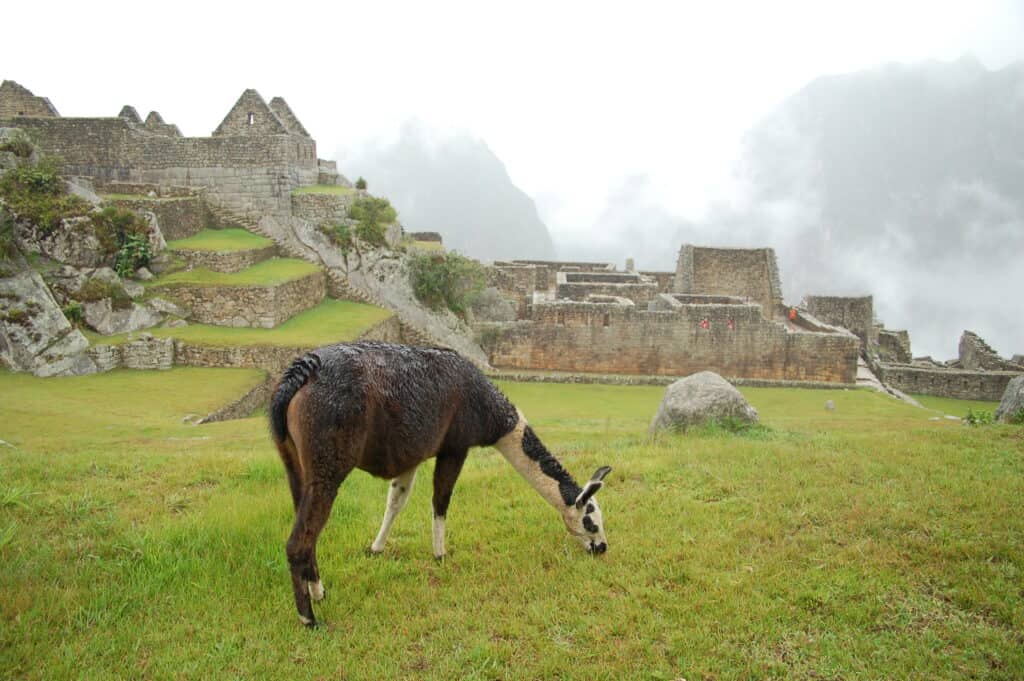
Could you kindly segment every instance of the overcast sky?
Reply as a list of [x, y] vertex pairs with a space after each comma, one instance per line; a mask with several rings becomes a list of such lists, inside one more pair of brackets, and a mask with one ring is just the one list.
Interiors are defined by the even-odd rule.
[[316, 6], [253, 3], [13, 3], [3, 9], [4, 30], [0, 46], [0, 78], [10, 78], [52, 101], [64, 116], [115, 115], [123, 104], [133, 104], [143, 117], [154, 108], [188, 135], [209, 135], [245, 88], [254, 87], [267, 98], [283, 95], [318, 142], [321, 157], [340, 156], [373, 138], [390, 138], [404, 121], [414, 116], [435, 127], [465, 130], [485, 140], [506, 165], [515, 183], [534, 198], [558, 246], [584, 238], [612, 195], [632, 176], [646, 175], [653, 198], [675, 214], [697, 218], [711, 199], [728, 189], [724, 182], [744, 131], [782, 100], [818, 75], [854, 71], [887, 61], [952, 60], [971, 53], [990, 69], [1024, 57], [1024, 0], [858, 0], [854, 2], [803, 0], [634, 3], [566, 2], [364, 2]]

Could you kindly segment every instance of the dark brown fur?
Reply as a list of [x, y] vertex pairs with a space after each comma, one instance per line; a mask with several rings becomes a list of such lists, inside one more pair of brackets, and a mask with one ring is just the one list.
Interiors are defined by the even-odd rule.
[[519, 418], [512, 404], [478, 369], [453, 351], [370, 342], [323, 347], [296, 360], [283, 376], [273, 396], [270, 415], [272, 433], [286, 470], [297, 517], [286, 549], [291, 571], [296, 608], [307, 625], [315, 622], [307, 583], [319, 582], [315, 543], [329, 516], [339, 486], [353, 469], [359, 468], [375, 476], [390, 479], [411, 470], [430, 457], [437, 456], [433, 484], [433, 513], [445, 517], [454, 487], [470, 447], [491, 445], [514, 428]]

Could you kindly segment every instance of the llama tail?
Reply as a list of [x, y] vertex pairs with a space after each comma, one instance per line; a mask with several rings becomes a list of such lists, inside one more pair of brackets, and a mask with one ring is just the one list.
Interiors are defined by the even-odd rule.
[[287, 418], [287, 408], [294, 396], [303, 386], [317, 375], [321, 366], [321, 359], [316, 353], [310, 352], [295, 359], [285, 371], [275, 390], [271, 400], [270, 411], [270, 423], [273, 439], [280, 444], [288, 437]]

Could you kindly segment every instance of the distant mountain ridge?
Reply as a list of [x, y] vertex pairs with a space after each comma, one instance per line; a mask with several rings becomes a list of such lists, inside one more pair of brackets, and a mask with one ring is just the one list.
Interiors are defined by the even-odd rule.
[[350, 178], [361, 176], [366, 178], [373, 193], [388, 197], [399, 213], [399, 219], [408, 231], [435, 231], [441, 233], [446, 247], [479, 259], [555, 259], [555, 251], [549, 231], [540, 218], [533, 200], [513, 184], [503, 164], [483, 141], [464, 134], [438, 134], [421, 124], [412, 123], [404, 126], [396, 143], [367, 146], [339, 164]]
[[818, 78], [788, 99], [746, 134], [738, 174], [744, 198], [740, 204], [713, 210], [708, 226], [735, 238], [762, 239], [779, 249], [787, 298], [812, 293], [875, 293], [876, 309], [890, 326], [911, 326], [913, 337], [944, 356], [954, 356], [956, 339], [965, 328], [976, 328], [1005, 355], [1024, 349], [1024, 261], [1024, 64], [1018, 63], [992, 72], [970, 57], [950, 63], [891, 64], [851, 74]]

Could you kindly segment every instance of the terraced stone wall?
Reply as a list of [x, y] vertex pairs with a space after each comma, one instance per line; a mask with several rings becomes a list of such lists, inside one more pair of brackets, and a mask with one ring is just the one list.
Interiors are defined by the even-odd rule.
[[884, 361], [889, 361], [897, 363], [910, 363], [912, 359], [912, 355], [909, 334], [906, 330], [892, 331], [894, 330], [879, 329], [877, 333], [879, 352]]
[[127, 199], [112, 199], [111, 203], [137, 212], [148, 211], [155, 214], [162, 233], [166, 240], [183, 239], [194, 235], [213, 222], [213, 217], [200, 196], [150, 199], [149, 198]]
[[865, 350], [874, 346], [878, 340], [876, 328], [874, 323], [873, 302], [873, 296], [854, 297], [832, 296], [806, 296], [808, 313], [829, 324], [837, 325], [849, 330], [860, 338]]
[[767, 316], [771, 317], [780, 312], [783, 303], [780, 278], [774, 249], [713, 248], [684, 245], [680, 250], [677, 266], [674, 291], [680, 293], [738, 296], [759, 303]]
[[928, 369], [884, 364], [879, 367], [879, 378], [888, 385], [909, 394], [921, 394], [960, 399], [999, 401], [1011, 379], [1022, 374], [1017, 372], [999, 371], [980, 372], [976, 371]]
[[190, 318], [200, 323], [231, 327], [274, 328], [299, 313], [320, 303], [326, 294], [326, 277], [321, 271], [302, 278], [273, 287], [255, 286], [173, 285], [160, 288], [166, 295], [190, 311]]
[[618, 272], [606, 273], [584, 273], [560, 272], [557, 276], [556, 295], [557, 299], [582, 301], [593, 295], [622, 297], [644, 306], [659, 295], [658, 286], [655, 282], [641, 281], [636, 274]]
[[275, 257], [278, 253], [277, 246], [272, 244], [263, 248], [229, 252], [220, 252], [200, 250], [181, 249], [177, 251], [187, 261], [189, 269], [203, 268], [218, 272], [235, 273], [268, 259]]
[[291, 196], [291, 208], [293, 216], [307, 220], [316, 225], [324, 223], [335, 225], [343, 222], [347, 217], [348, 209], [356, 199], [367, 194], [363, 191], [346, 194], [311, 193], [296, 194]]
[[763, 319], [759, 305], [678, 305], [663, 311], [648, 311], [631, 304], [571, 302], [560, 301], [532, 306], [532, 320], [503, 324], [480, 324], [479, 332], [491, 363], [497, 368], [559, 371], [683, 376], [707, 369], [728, 377], [839, 383], [855, 383], [859, 339], [848, 333], [788, 332], [783, 324]]
[[[307, 137], [285, 134], [260, 136], [174, 137], [153, 133], [122, 118], [28, 118], [16, 120], [43, 152], [62, 156], [67, 175], [83, 175], [100, 181], [163, 184], [209, 188], [208, 197], [211, 202], [254, 222], [264, 214], [288, 215], [291, 209], [291, 191], [297, 187], [316, 183], [319, 173], [315, 141]], [[0, 128], [8, 124], [0, 121]]]

